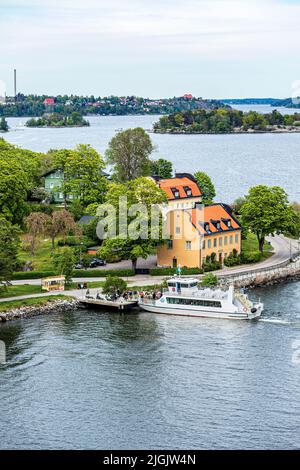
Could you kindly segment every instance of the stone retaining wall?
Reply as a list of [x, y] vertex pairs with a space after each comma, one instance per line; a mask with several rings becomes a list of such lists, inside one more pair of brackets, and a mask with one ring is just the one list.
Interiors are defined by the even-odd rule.
[[59, 299], [47, 303], [43, 305], [38, 305], [26, 306], [17, 308], [13, 308], [10, 310], [1, 312], [1, 304], [0, 307], [0, 322], [4, 322], [12, 320], [26, 318], [30, 318], [35, 316], [48, 314], [53, 313], [63, 313], [74, 310], [79, 307], [79, 301], [74, 299], [66, 300]]
[[270, 285], [278, 283], [284, 281], [292, 279], [300, 278], [300, 259], [289, 263], [287, 266], [274, 268], [265, 269], [261, 271], [252, 272], [229, 276], [220, 276], [221, 284], [226, 285], [232, 284], [236, 287], [255, 287], [265, 285]]

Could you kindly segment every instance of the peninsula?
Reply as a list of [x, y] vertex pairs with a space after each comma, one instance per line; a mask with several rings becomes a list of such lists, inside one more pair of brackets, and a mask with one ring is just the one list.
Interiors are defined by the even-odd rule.
[[252, 111], [245, 113], [241, 111], [230, 109], [219, 108], [212, 110], [202, 110], [178, 112], [162, 117], [154, 125], [152, 130], [156, 133], [185, 134], [215, 134], [238, 133], [259, 133], [268, 132], [277, 133], [290, 132], [288, 133], [300, 132], [300, 113], [296, 113], [292, 115], [283, 115], [276, 110], [266, 114], [262, 114]]

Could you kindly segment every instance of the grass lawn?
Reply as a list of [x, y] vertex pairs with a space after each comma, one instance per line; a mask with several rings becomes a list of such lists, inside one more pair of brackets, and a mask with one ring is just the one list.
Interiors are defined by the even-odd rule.
[[47, 303], [56, 301], [57, 299], [64, 300], [70, 300], [71, 298], [67, 296], [61, 295], [57, 295], [59, 296], [47, 296], [40, 298], [33, 298], [22, 300], [11, 301], [5, 302], [0, 303], [0, 311], [3, 312], [12, 309], [27, 306], [40, 305], [44, 305]]
[[[255, 234], [249, 233], [248, 232], [247, 238], [246, 240], [242, 240], [242, 251], [245, 253], [255, 252], [259, 251], [259, 247], [257, 238]], [[262, 261], [263, 260], [271, 256], [273, 251], [273, 247], [269, 243], [265, 242], [264, 248], [264, 252], [262, 257]]]
[[[51, 246], [51, 242], [50, 238], [45, 240], [41, 240], [37, 247], [35, 255], [33, 257], [28, 251], [20, 250], [19, 257], [20, 261], [32, 261], [33, 265], [35, 271], [51, 271], [54, 269], [52, 261]], [[56, 250], [57, 253], [57, 247]]]
[[0, 298], [12, 297], [25, 295], [29, 295], [38, 293], [42, 293], [41, 286], [37, 285], [12, 285], [14, 286], [9, 286], [6, 288], [0, 290]]

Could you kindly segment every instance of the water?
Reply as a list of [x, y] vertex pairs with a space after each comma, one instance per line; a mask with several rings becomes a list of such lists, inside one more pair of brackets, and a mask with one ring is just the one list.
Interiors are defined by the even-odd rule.
[[[8, 351], [7, 364], [0, 366], [0, 447], [4, 449], [131, 449], [150, 448], [182, 449], [187, 448], [212, 449], [300, 449], [300, 366], [296, 359], [295, 341], [300, 341], [300, 281], [252, 291], [251, 295], [264, 301], [267, 308], [261, 320], [255, 323], [163, 316], [143, 313], [124, 316], [82, 310], [62, 316], [54, 314], [0, 325], [0, 339], [6, 342]], [[156, 155], [172, 160], [177, 171], [194, 171], [199, 168], [210, 173], [216, 184], [219, 198], [229, 202], [246, 191], [253, 183], [278, 184], [286, 188], [291, 198], [299, 200], [299, 153], [300, 135], [174, 136], [151, 134], [158, 149]], [[4, 137], [20, 146], [42, 151], [55, 147], [72, 147], [78, 143], [89, 143], [103, 152], [116, 129], [140, 126], [149, 129], [156, 117], [145, 116], [91, 117], [91, 127], [76, 129], [27, 129], [19, 125], [21, 119], [9, 119], [14, 130]]]
[[[288, 192], [290, 199], [300, 201], [300, 187], [298, 183], [300, 176], [300, 133], [298, 134], [209, 135], [168, 135], [150, 134], [156, 149], [153, 158], [164, 157], [173, 162], [174, 170], [194, 173], [197, 169], [207, 172], [212, 178], [215, 184], [217, 192], [217, 198], [221, 201], [229, 203], [248, 192], [249, 187], [259, 184], [278, 185], [282, 187]], [[90, 127], [62, 129], [41, 129], [24, 127], [27, 118], [11, 118], [7, 120], [12, 130], [4, 136], [9, 141], [23, 147], [38, 151], [46, 151], [52, 148], [71, 148], [80, 143], [89, 143], [103, 154], [110, 139], [115, 135], [116, 130], [139, 126], [150, 130], [154, 122], [158, 120], [159, 116], [101, 116], [99, 117], [89, 117]], [[274, 109], [268, 106], [238, 106], [245, 111], [252, 109], [268, 112]], [[281, 108], [284, 113], [297, 111]]]
[[300, 364], [293, 364], [293, 341], [300, 339], [300, 303], [299, 282], [258, 290], [253, 294], [267, 303], [263, 320], [255, 323], [157, 315], [147, 313], [123, 315], [82, 310], [68, 314], [22, 320], [0, 326], [0, 339], [6, 341], [8, 348], [7, 364], [0, 367], [0, 411], [1, 419], [0, 440], [2, 449], [83, 449], [138, 449], [142, 448], [257, 449], [294, 449], [300, 447], [300, 390]]

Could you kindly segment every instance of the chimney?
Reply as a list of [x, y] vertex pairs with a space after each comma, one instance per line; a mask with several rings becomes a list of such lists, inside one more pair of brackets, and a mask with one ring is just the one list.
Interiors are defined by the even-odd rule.
[[14, 69], [14, 97], [16, 98], [17, 93], [17, 89], [16, 74], [16, 69]]

